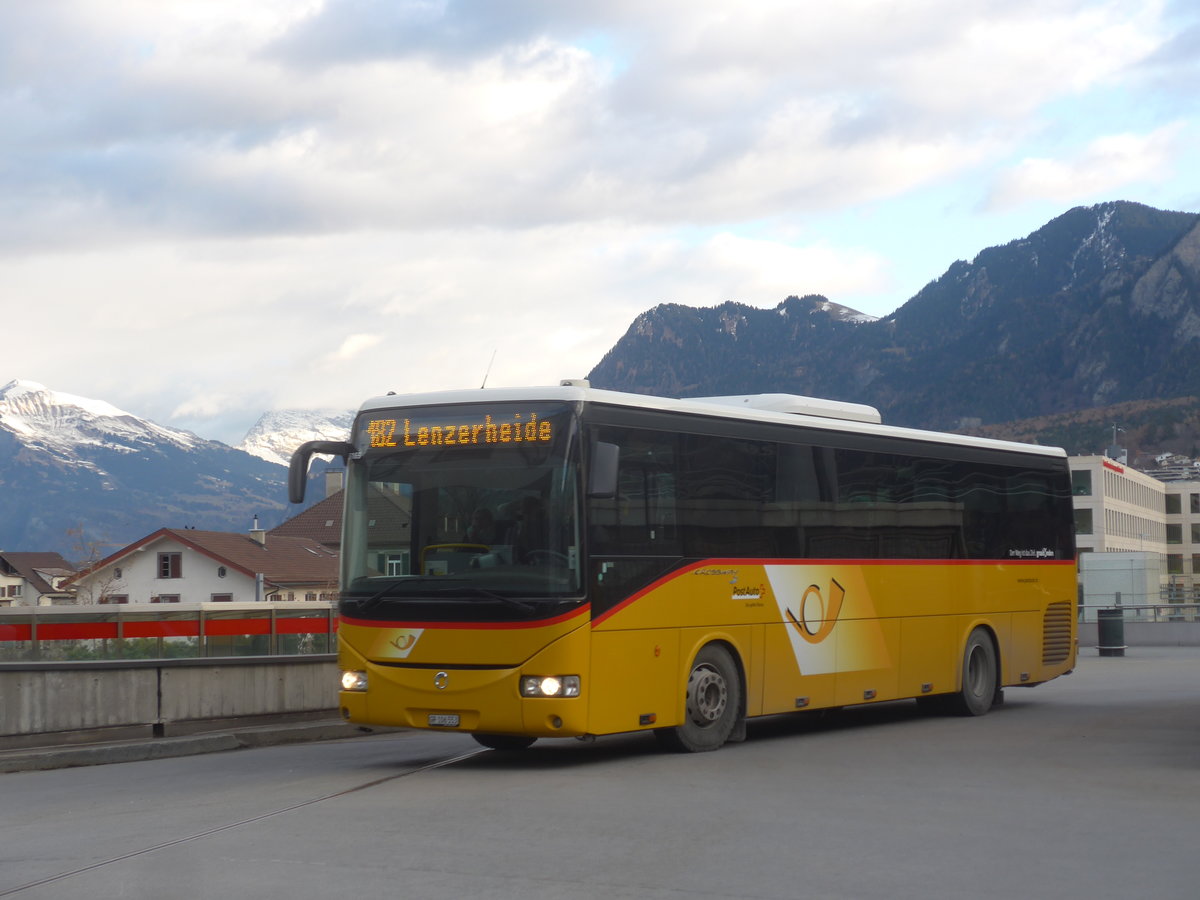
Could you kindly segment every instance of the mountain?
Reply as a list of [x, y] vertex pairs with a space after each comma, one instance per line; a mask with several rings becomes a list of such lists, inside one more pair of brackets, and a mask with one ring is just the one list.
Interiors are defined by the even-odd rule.
[[888, 317], [872, 320], [818, 296], [790, 297], [771, 310], [730, 303], [702, 310], [668, 303], [644, 312], [590, 374], [588, 379], [597, 387], [681, 396], [783, 391], [876, 405], [889, 423], [947, 430], [972, 420], [982, 423], [1006, 422], [1132, 401], [1200, 395], [1200, 214], [1164, 211], [1121, 201], [1068, 211], [1025, 238], [981, 251], [971, 262], [959, 261]]
[[266, 529], [281, 521], [287, 509], [284, 468], [225, 445], [143, 420], [106, 403], [54, 391], [33, 382], [13, 381], [0, 388], [0, 549], [15, 551], [55, 551], [76, 562], [100, 557], [163, 526], [238, 531], [250, 528], [255, 515]]
[[300, 444], [310, 440], [326, 440], [339, 441], [348, 440], [355, 411], [287, 409], [267, 412], [257, 422], [238, 445], [238, 449], [267, 461], [285, 466], [289, 463], [292, 453]]

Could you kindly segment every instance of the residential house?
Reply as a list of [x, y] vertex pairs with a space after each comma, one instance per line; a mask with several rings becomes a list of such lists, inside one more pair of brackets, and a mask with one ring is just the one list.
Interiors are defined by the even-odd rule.
[[[367, 501], [366, 536], [369, 568], [381, 574], [399, 574], [413, 571], [411, 559], [414, 536], [410, 534], [412, 498], [398, 487], [392, 489], [379, 485], [373, 485], [368, 488]], [[340, 550], [342, 533], [344, 491], [339, 490], [316, 504], [273, 529], [271, 535], [303, 537], [316, 541], [334, 550]], [[396, 545], [396, 535], [407, 535], [400, 544]]]
[[60, 554], [52, 552], [0, 552], [0, 607], [61, 605], [73, 602], [72, 591], [63, 588], [63, 584], [76, 570]]
[[336, 600], [338, 559], [336, 551], [309, 538], [274, 535], [254, 527], [249, 533], [238, 533], [164, 528], [139, 540], [80, 572], [72, 581], [79, 603], [153, 603], [296, 600]]

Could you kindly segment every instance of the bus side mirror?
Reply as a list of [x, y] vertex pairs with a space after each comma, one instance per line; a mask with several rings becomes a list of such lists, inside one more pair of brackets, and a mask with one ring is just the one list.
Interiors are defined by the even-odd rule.
[[322, 441], [310, 441], [303, 444], [294, 451], [289, 464], [288, 481], [289, 501], [294, 504], [302, 503], [304, 499], [309, 465], [311, 458], [314, 454], [321, 454], [339, 456], [346, 462], [351, 454], [357, 451], [353, 444], [346, 442]]
[[600, 499], [611, 499], [616, 496], [618, 480], [618, 466], [620, 451], [619, 445], [600, 441], [595, 441], [592, 446], [587, 494], [589, 498]]

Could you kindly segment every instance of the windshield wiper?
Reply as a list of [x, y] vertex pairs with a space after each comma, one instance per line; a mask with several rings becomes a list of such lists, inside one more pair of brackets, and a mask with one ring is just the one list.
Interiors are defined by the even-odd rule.
[[365, 611], [374, 607], [385, 597], [401, 586], [419, 583], [436, 582], [445, 582], [450, 576], [409, 576], [391, 582], [379, 590], [364, 599], [353, 599], [359, 611]]
[[[436, 583], [445, 585], [452, 580], [462, 580], [449, 576], [415, 576], [394, 581], [364, 599], [354, 599], [358, 611], [362, 612], [375, 607], [399, 586], [420, 583]], [[467, 591], [479, 596], [498, 601], [504, 604], [527, 613], [536, 613], [536, 607], [526, 601], [506, 596], [472, 585], [455, 584], [450, 589], [457, 591]]]
[[496, 600], [500, 602], [527, 613], [533, 613], [537, 610], [533, 605], [527, 602], [516, 598], [504, 596], [485, 589], [474, 586], [467, 586], [463, 589], [471, 591], [481, 596]]

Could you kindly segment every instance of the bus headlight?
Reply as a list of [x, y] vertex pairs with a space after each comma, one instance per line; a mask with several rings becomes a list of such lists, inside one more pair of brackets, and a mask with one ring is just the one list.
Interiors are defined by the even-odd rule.
[[580, 693], [580, 677], [576, 675], [564, 675], [562, 676], [522, 676], [520, 684], [521, 696], [526, 697], [578, 697]]
[[367, 689], [367, 673], [364, 671], [353, 671], [350, 670], [342, 672], [341, 679], [341, 686], [343, 691], [352, 691], [365, 692]]

